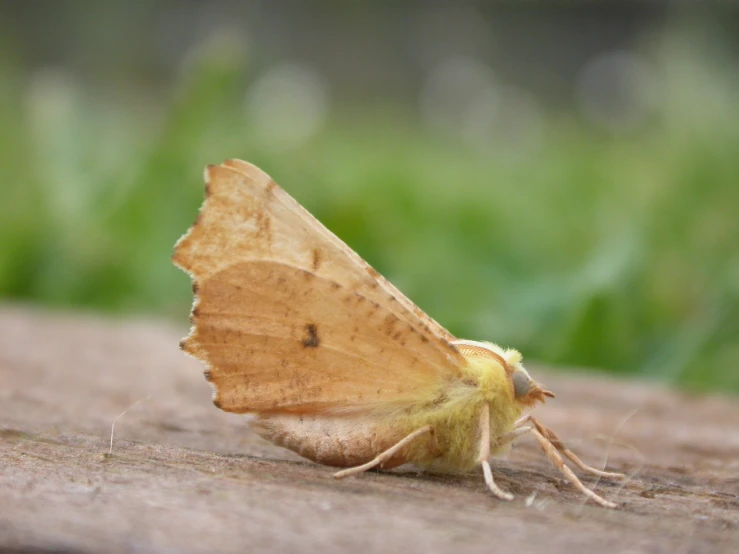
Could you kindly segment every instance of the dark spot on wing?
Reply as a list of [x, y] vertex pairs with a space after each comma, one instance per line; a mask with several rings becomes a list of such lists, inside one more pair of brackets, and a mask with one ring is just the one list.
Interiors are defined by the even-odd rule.
[[358, 293], [354, 292], [350, 292], [344, 299], [344, 303], [354, 303], [358, 305], [367, 300], [365, 297]]
[[317, 348], [320, 344], [320, 339], [317, 330], [317, 326], [313, 323], [309, 323], [305, 325], [306, 336], [303, 338], [302, 343], [305, 348]]
[[313, 271], [317, 271], [319, 269], [322, 259], [321, 252], [317, 249], [313, 249], [312, 252], [312, 267]]
[[381, 328], [387, 335], [391, 335], [396, 332], [395, 325], [400, 321], [399, 318], [392, 313], [386, 315]]

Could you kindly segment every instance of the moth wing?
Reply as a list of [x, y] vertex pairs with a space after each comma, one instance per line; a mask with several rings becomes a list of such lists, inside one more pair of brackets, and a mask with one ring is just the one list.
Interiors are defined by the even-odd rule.
[[448, 342], [452, 336], [424, 313], [289, 196], [266, 173], [245, 162], [232, 160], [206, 169], [206, 198], [195, 225], [176, 243], [173, 261], [192, 276], [195, 294], [191, 333], [183, 342], [183, 349], [206, 363], [208, 378], [214, 388], [214, 402], [224, 410], [238, 412], [283, 413], [313, 413], [384, 409], [432, 400], [450, 380], [457, 379], [464, 357]]

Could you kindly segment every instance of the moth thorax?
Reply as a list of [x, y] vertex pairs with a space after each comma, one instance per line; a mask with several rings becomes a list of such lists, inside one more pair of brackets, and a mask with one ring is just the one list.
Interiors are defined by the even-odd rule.
[[470, 340], [459, 340], [451, 342], [459, 351], [463, 356], [467, 357], [471, 356], [475, 357], [479, 357], [496, 360], [504, 368], [509, 375], [512, 371], [507, 361], [501, 351], [500, 353], [493, 349], [494, 345]]
[[515, 350], [505, 350], [492, 343], [472, 341], [470, 340], [459, 340], [451, 343], [466, 357], [478, 357], [496, 360], [505, 370], [512, 382], [514, 391], [515, 397], [520, 399], [528, 395], [534, 387], [534, 383], [520, 363], [521, 359], [520, 353]]

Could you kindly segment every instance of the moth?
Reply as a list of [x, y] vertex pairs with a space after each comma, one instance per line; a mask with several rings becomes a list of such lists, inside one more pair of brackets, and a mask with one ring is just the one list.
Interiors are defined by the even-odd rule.
[[468, 472], [480, 467], [487, 487], [498, 499], [513, 500], [513, 495], [497, 486], [488, 459], [507, 451], [516, 437], [531, 434], [549, 459], [578, 490], [604, 508], [617, 506], [586, 487], [564, 462], [565, 458], [585, 473], [618, 480], [625, 476], [588, 467], [550, 430], [526, 411], [554, 395], [528, 375], [519, 352], [488, 342], [457, 339], [412, 302], [255, 166], [236, 159], [206, 167], [205, 199], [195, 223], [176, 243], [172, 261], [192, 278], [194, 297], [189, 335], [180, 342], [182, 350], [206, 364], [205, 376], [213, 388], [213, 403], [224, 411], [254, 415], [249, 425], [262, 437], [317, 463], [342, 468], [334, 477], [342, 478], [375, 468], [386, 469], [408, 464], [436, 472]]

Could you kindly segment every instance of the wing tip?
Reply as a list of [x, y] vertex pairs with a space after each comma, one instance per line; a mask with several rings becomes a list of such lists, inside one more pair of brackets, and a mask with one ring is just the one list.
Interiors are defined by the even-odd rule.
[[255, 165], [237, 158], [230, 158], [225, 160], [220, 164], [208, 164], [204, 171], [204, 199], [195, 220], [184, 234], [178, 239], [174, 245], [171, 257], [173, 264], [193, 277], [193, 250], [197, 230], [202, 227], [203, 217], [207, 210], [208, 204], [212, 196], [222, 189], [226, 189], [233, 184], [232, 178], [219, 179], [223, 177], [237, 175], [257, 187], [262, 187], [272, 194], [278, 186], [274, 180], [265, 172]]
[[207, 184], [212, 179], [212, 175], [218, 171], [225, 170], [230, 172], [234, 172], [241, 175], [250, 180], [258, 182], [267, 182], [272, 181], [271, 177], [264, 171], [257, 166], [249, 162], [236, 158], [229, 158], [224, 160], [221, 164], [211, 164], [206, 167], [205, 172], [205, 180]]

